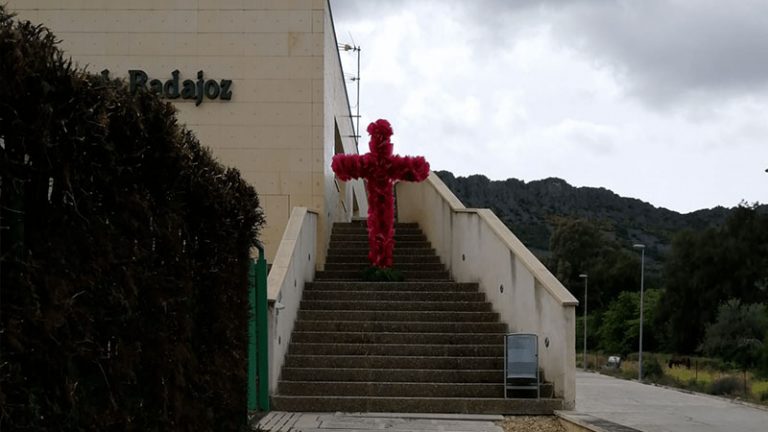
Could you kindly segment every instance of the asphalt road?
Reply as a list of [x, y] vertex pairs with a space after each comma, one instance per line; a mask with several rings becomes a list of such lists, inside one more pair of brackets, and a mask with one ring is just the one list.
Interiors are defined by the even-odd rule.
[[585, 413], [646, 432], [666, 431], [675, 432], [768, 432], [768, 410], [738, 404], [722, 398], [698, 394], [691, 394], [678, 391], [592, 373], [577, 372], [576, 381], [576, 411]]

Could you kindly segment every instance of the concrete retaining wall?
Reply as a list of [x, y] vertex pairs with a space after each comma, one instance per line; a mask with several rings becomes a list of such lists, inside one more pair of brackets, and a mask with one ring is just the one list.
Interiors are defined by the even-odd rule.
[[575, 402], [575, 307], [578, 303], [576, 299], [489, 209], [466, 209], [436, 175], [432, 172], [426, 182], [418, 183], [399, 183], [396, 190], [399, 222], [418, 222], [457, 282], [478, 282], [480, 287], [508, 327], [510, 332], [529, 332], [539, 335], [540, 364], [544, 371], [546, 379], [554, 384], [555, 396], [563, 398], [565, 409], [573, 409]]
[[299, 307], [305, 281], [313, 281], [315, 272], [318, 215], [304, 207], [295, 207], [292, 212], [277, 251], [274, 262], [268, 276], [268, 304], [270, 371], [270, 393], [274, 392], [284, 360]]

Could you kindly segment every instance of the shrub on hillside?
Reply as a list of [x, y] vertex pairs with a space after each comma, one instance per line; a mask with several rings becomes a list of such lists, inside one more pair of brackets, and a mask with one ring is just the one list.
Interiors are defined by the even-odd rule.
[[728, 395], [732, 396], [740, 394], [743, 392], [744, 385], [742, 380], [734, 376], [726, 376], [717, 379], [710, 384], [709, 393], [715, 395]]
[[0, 5], [0, 217], [4, 229], [0, 246], [1, 327], [0, 376], [0, 430], [235, 430], [243, 421], [245, 410], [245, 369], [247, 337], [247, 277], [249, 253], [264, 220], [255, 191], [242, 180], [237, 171], [219, 166], [193, 135], [176, 124], [173, 107], [146, 93], [131, 95], [121, 81], [109, 81], [76, 68], [57, 48], [55, 37], [45, 28], [16, 20]]
[[662, 367], [658, 360], [655, 356], [648, 356], [648, 359], [644, 362], [643, 367], [643, 373], [644, 377], [653, 378], [658, 378], [663, 376], [664, 372]]

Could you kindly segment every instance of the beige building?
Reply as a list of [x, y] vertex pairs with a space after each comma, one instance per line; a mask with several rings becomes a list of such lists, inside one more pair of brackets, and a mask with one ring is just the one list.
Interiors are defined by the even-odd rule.
[[[127, 79], [135, 87], [145, 87], [173, 101], [181, 119], [223, 164], [237, 167], [258, 192], [268, 221], [262, 235], [271, 269], [268, 282], [269, 311], [270, 388], [274, 393], [299, 309], [305, 283], [314, 281], [316, 271], [324, 268], [332, 223], [367, 213], [367, 206], [362, 181], [338, 182], [329, 166], [335, 153], [357, 153], [357, 145], [328, 0], [9, 0], [8, 8], [23, 19], [47, 25], [62, 41], [61, 47], [78, 63], [93, 72]], [[476, 283], [510, 331], [536, 333], [539, 337], [540, 365], [565, 409], [575, 406], [575, 299], [490, 210], [466, 209], [433, 173], [424, 183], [405, 183], [397, 187], [399, 221], [419, 223], [454, 281]]]
[[[346, 219], [361, 206], [365, 209], [365, 199], [356, 204], [351, 190], [363, 193], [360, 182], [348, 187], [336, 181], [329, 165], [335, 152], [356, 153], [356, 144], [329, 6], [326, 0], [12, 0], [7, 7], [21, 18], [46, 25], [62, 40], [61, 48], [80, 65], [95, 73], [108, 69], [110, 77], [124, 77], [135, 85], [158, 90], [178, 108], [180, 122], [185, 123], [224, 165], [237, 167], [258, 192], [267, 220], [262, 239], [271, 263], [293, 207], [304, 206], [319, 214], [318, 238], [328, 236], [331, 222]], [[318, 248], [318, 263], [322, 264], [325, 251]]]

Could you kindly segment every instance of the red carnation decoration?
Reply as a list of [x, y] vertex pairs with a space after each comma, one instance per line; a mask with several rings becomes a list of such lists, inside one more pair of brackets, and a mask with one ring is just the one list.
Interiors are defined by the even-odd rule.
[[387, 120], [380, 119], [368, 125], [367, 130], [371, 137], [369, 143], [370, 153], [362, 155], [346, 155], [340, 154], [333, 157], [332, 168], [340, 180], [345, 181], [352, 179], [363, 178], [367, 180], [366, 185], [369, 205], [367, 222], [370, 252], [369, 259], [374, 266], [381, 268], [391, 268], [393, 261], [394, 235], [394, 205], [393, 186], [395, 181], [400, 180], [420, 182], [427, 178], [429, 173], [429, 165], [423, 157], [403, 157], [393, 154], [393, 147], [390, 138], [393, 133], [391, 125]]

